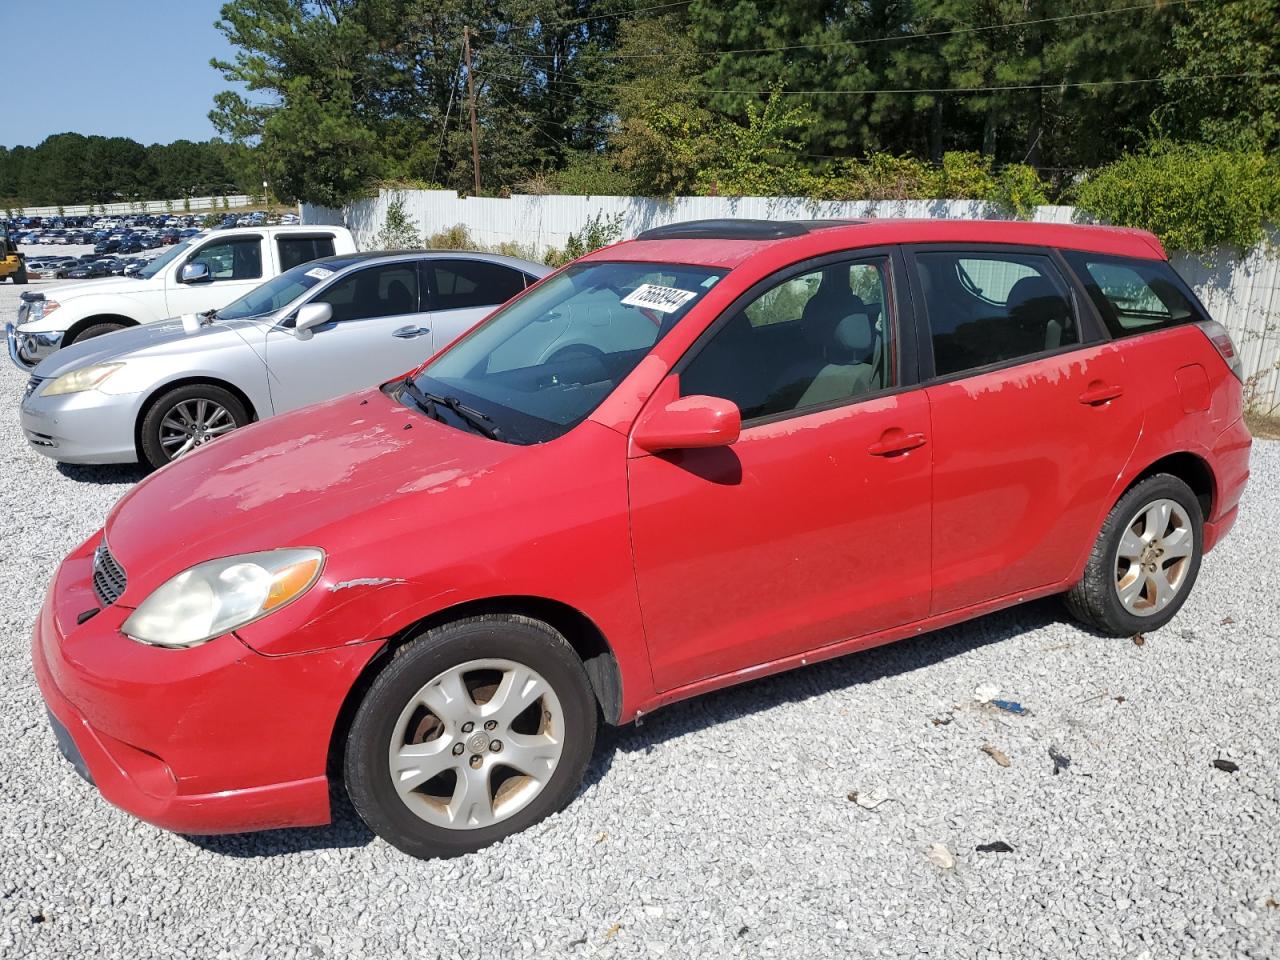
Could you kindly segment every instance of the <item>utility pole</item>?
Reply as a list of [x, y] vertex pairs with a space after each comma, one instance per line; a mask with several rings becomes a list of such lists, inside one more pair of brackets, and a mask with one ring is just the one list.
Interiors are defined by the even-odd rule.
[[464, 55], [466, 64], [468, 93], [469, 99], [472, 154], [474, 173], [474, 191], [476, 196], [480, 196], [481, 192], [480, 164], [478, 146], [478, 130], [471, 56], [470, 33], [469, 26], [464, 26]]

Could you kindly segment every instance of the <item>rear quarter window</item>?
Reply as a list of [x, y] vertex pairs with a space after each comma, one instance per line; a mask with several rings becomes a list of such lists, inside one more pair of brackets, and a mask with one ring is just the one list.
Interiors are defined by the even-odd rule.
[[290, 269], [295, 266], [314, 260], [335, 255], [335, 245], [332, 235], [285, 235], [279, 237], [277, 242], [282, 272]]
[[1119, 337], [1157, 330], [1180, 324], [1208, 319], [1205, 313], [1188, 287], [1168, 262], [1104, 256], [1064, 250], [1064, 255], [1078, 276], [1112, 336]]

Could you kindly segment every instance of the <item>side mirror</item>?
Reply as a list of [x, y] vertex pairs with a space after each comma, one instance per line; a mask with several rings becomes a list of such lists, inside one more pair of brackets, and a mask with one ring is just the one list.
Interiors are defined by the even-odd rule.
[[678, 399], [646, 415], [634, 430], [633, 439], [636, 446], [653, 454], [667, 450], [718, 447], [732, 444], [739, 438], [741, 430], [741, 415], [737, 406], [729, 400], [701, 395], [695, 395]]
[[304, 332], [327, 323], [332, 319], [333, 311], [332, 307], [329, 303], [311, 302], [300, 307], [296, 314], [294, 327], [297, 332]]
[[179, 276], [179, 282], [186, 284], [209, 282], [212, 278], [208, 265], [202, 262], [185, 263], [181, 268]]

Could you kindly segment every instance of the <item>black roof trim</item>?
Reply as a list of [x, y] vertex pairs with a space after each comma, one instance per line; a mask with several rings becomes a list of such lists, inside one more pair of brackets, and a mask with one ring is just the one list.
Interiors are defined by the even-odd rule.
[[817, 230], [861, 224], [867, 222], [862, 220], [824, 219], [781, 221], [722, 218], [690, 221], [660, 226], [640, 233], [635, 240], [705, 239], [746, 240], [771, 240], [802, 236]]

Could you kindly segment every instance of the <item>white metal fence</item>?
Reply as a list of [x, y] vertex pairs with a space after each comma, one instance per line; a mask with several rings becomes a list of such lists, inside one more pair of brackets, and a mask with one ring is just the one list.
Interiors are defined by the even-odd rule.
[[[616, 218], [623, 239], [662, 224], [702, 218], [725, 217], [772, 219], [890, 217], [970, 219], [1008, 219], [997, 207], [978, 201], [822, 201], [793, 197], [679, 197], [671, 199], [609, 196], [513, 196], [509, 198], [461, 198], [454, 191], [430, 190], [383, 191], [377, 198], [358, 201], [338, 210], [302, 204], [303, 223], [344, 224], [353, 231], [358, 248], [371, 250], [393, 200], [400, 197], [406, 213], [424, 237], [463, 224], [476, 245], [489, 248], [504, 243], [518, 243], [536, 255], [564, 246], [571, 233], [579, 233], [592, 217]], [[1198, 255], [1173, 253], [1173, 264], [1196, 291], [1212, 315], [1229, 329], [1242, 355], [1253, 404], [1267, 411], [1280, 405], [1280, 232], [1272, 231], [1269, 242], [1241, 256], [1239, 250], [1221, 249]], [[1070, 206], [1043, 206], [1035, 209], [1035, 221], [1067, 223], [1075, 221], [1077, 212]]]
[[223, 209], [241, 208], [263, 204], [263, 200], [247, 195], [214, 196], [145, 201], [125, 201], [113, 203], [52, 206], [26, 206], [9, 208], [13, 216], [49, 217], [64, 216], [114, 216], [136, 214], [206, 212]]

